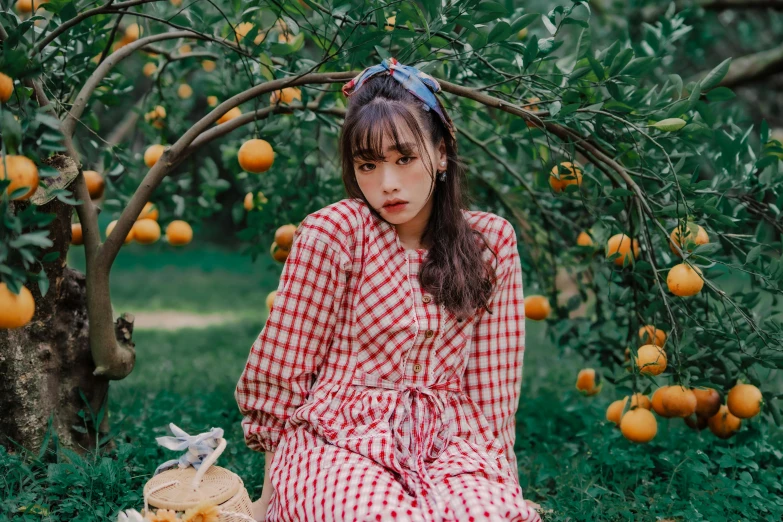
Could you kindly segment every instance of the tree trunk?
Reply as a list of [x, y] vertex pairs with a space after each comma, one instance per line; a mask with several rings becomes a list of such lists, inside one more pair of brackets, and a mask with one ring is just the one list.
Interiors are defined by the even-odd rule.
[[[47, 294], [42, 298], [37, 284], [28, 285], [36, 304], [35, 314], [31, 322], [24, 327], [15, 329], [0, 329], [0, 443], [12, 452], [18, 449], [17, 444], [34, 452], [38, 451], [45, 438], [50, 420], [52, 425], [52, 437], [56, 436], [59, 444], [79, 452], [96, 446], [96, 435], [90, 410], [97, 416], [108, 395], [109, 380], [91, 375], [95, 368], [89, 346], [86, 298], [86, 282], [84, 274], [66, 267], [66, 256], [70, 244], [72, 207], [55, 199], [39, 208], [41, 212], [57, 214], [50, 227], [50, 238], [54, 244], [48, 251], [60, 252], [60, 258], [44, 265], [50, 284]], [[21, 211], [31, 202], [12, 202], [12, 211]], [[107, 430], [108, 422], [104, 414], [99, 431], [101, 438]], [[89, 402], [89, 407], [81, 396], [82, 392]]]

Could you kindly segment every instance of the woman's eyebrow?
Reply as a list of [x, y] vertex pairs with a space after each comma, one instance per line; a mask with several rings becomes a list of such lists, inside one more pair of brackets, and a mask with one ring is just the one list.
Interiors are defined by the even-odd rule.
[[[393, 144], [387, 147], [387, 152], [395, 151], [402, 152], [410, 152], [414, 151], [415, 144], [406, 142], [407, 143], [400, 143], [399, 148]], [[371, 156], [371, 151], [367, 149], [358, 149], [355, 154], [356, 157], [362, 158], [366, 158]]]

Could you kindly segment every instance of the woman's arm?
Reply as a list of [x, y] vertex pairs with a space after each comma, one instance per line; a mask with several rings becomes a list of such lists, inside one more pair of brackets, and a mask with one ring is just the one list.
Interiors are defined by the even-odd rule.
[[515, 229], [505, 220], [498, 250], [499, 278], [489, 306], [492, 315], [485, 311], [474, 327], [472, 338], [472, 348], [463, 378], [463, 387], [465, 391], [481, 410], [496, 437], [504, 447], [507, 459], [513, 469], [517, 471], [517, 460], [514, 452], [515, 434], [515, 418], [521, 391], [523, 358], [525, 349], [525, 322], [522, 274]]
[[269, 503], [273, 489], [270, 482], [270, 467], [275, 453], [271, 451], [265, 451], [265, 460], [264, 483], [262, 489], [262, 494], [260, 498], [253, 503], [253, 517], [259, 522], [264, 522]]
[[252, 347], [246, 365], [234, 392], [240, 412], [243, 416], [242, 425], [247, 446], [252, 450], [274, 452], [279, 444], [286, 422], [306, 400], [313, 382], [319, 373], [333, 338], [347, 284], [347, 272], [343, 267], [349, 265], [349, 259], [334, 239], [320, 232], [310, 215], [302, 224], [283, 268], [275, 300], [265, 325]]

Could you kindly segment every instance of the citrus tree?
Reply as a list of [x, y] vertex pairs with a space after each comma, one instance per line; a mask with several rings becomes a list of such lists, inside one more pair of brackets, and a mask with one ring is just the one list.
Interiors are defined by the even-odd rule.
[[[0, 15], [2, 143], [0, 253], [0, 367], [8, 378], [0, 385], [0, 411], [8, 412], [2, 433], [33, 448], [40, 444], [50, 417], [63, 444], [100, 445], [107, 430], [106, 401], [110, 382], [127, 377], [134, 368], [133, 316], [112, 309], [110, 270], [123, 244], [158, 242], [164, 231], [172, 247], [190, 243], [201, 222], [218, 211], [232, 214], [249, 256], [269, 253], [284, 263], [295, 226], [305, 215], [343, 197], [336, 141], [346, 104], [339, 87], [366, 67], [390, 56], [435, 76], [458, 130], [462, 156], [471, 164], [470, 189], [482, 208], [507, 216], [520, 234], [529, 320], [547, 320], [553, 341], [577, 349], [588, 365], [576, 385], [591, 396], [599, 392], [602, 378], [613, 382], [620, 397], [610, 413], [628, 439], [643, 443], [655, 436], [658, 422], [650, 407], [660, 416], [685, 416], [697, 426], [708, 424], [718, 436], [732, 436], [744, 419], [761, 414], [766, 422], [779, 421], [776, 391], [762, 383], [764, 371], [781, 368], [780, 324], [770, 312], [777, 304], [783, 270], [779, 252], [781, 143], [766, 124], [750, 121], [723, 82], [732, 75], [732, 58], [721, 59], [693, 78], [677, 74], [674, 60], [689, 25], [677, 9], [652, 14], [642, 41], [614, 28], [602, 42], [602, 26], [615, 27], [583, 1], [538, 10], [505, 2], [469, 0], [372, 3], [299, 1], [209, 2], [134, 0], [96, 4], [68, 0], [20, 1]], [[68, 248], [84, 248], [87, 273], [79, 274], [64, 265]], [[560, 272], [577, 274], [569, 299], [558, 298]], [[114, 218], [108, 229], [98, 230], [100, 211]], [[223, 194], [240, 194], [226, 206]]]

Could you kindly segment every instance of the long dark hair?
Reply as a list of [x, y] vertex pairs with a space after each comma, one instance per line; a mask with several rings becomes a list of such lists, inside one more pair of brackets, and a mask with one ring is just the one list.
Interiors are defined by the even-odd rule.
[[[355, 151], [364, 150], [363, 159], [380, 162], [385, 156], [382, 148], [384, 134], [392, 137], [399, 148], [400, 137], [396, 129], [397, 121], [404, 121], [415, 138], [418, 153], [426, 157], [428, 153], [424, 140], [429, 139], [434, 146], [445, 140], [448, 161], [445, 181], [435, 181], [435, 172], [430, 172], [432, 182], [430, 194], [434, 198], [432, 215], [425, 228], [422, 243], [431, 245], [419, 274], [420, 284], [423, 290], [432, 295], [436, 303], [442, 304], [455, 315], [462, 318], [472, 315], [478, 307], [486, 308], [496, 282], [495, 266], [485, 263], [482, 254], [485, 248], [492, 252], [497, 264], [497, 255], [491, 248], [482, 233], [471, 228], [462, 213], [471, 202], [466, 189], [467, 182], [465, 165], [457, 155], [457, 144], [434, 111], [425, 109], [425, 105], [388, 74], [379, 74], [370, 79], [350, 97], [340, 138], [343, 182], [350, 197], [363, 200], [373, 214], [385, 221], [369, 203], [360, 189], [355, 177], [354, 165]], [[427, 164], [432, 165], [431, 158], [427, 158]]]

